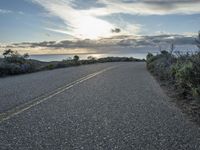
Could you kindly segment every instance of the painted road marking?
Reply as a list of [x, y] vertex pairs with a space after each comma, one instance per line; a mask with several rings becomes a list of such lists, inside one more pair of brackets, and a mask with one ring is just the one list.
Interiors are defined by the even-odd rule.
[[51, 92], [47, 95], [43, 95], [36, 98], [26, 103], [16, 107], [15, 108], [8, 111], [0, 114], [0, 123], [13, 117], [27, 110], [28, 110], [33, 107], [48, 100], [49, 99], [54, 97], [61, 93], [62, 93], [67, 90], [70, 89], [75, 86], [96, 76], [105, 72], [112, 69], [116, 68], [116, 66], [113, 66], [91, 74], [85, 76], [66, 85], [58, 88], [55, 90]]

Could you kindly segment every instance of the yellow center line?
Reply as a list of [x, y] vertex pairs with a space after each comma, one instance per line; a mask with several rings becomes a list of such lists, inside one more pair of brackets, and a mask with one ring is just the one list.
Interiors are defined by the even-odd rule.
[[13, 117], [19, 114], [20, 114], [25, 111], [48, 100], [69, 89], [70, 89], [75, 86], [96, 76], [105, 72], [112, 69], [116, 68], [116, 66], [113, 66], [91, 74], [85, 76], [66, 85], [58, 88], [55, 90], [51, 92], [47, 95], [43, 95], [36, 98], [26, 103], [16, 107], [13, 109], [9, 110], [4, 113], [1, 113], [0, 116], [0, 123]]

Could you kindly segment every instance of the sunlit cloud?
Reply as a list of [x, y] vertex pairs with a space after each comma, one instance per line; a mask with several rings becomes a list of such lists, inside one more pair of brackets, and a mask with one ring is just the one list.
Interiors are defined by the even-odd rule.
[[111, 29], [115, 26], [106, 21], [85, 13], [80, 12], [82, 11], [77, 10], [72, 7], [72, 1], [62, 1], [48, 0], [50, 1], [42, 0], [33, 0], [37, 3], [44, 7], [50, 14], [58, 17], [63, 20], [66, 25], [66, 29], [49, 29], [52, 31], [70, 35], [74, 37], [77, 37], [83, 39], [89, 38], [92, 39], [96, 39], [100, 37], [106, 37], [111, 35]]
[[[49, 0], [50, 1], [42, 0], [32, 0], [36, 3], [44, 7], [46, 11], [48, 11], [52, 16], [56, 16], [63, 20], [66, 25], [66, 28], [62, 29], [55, 29], [49, 28], [47, 27], [48, 30], [65, 34], [75, 37], [83, 39], [96, 39], [104, 37], [109, 37], [114, 35], [112, 34], [117, 34], [112, 32], [112, 29], [119, 28], [121, 28], [113, 23], [100, 18], [100, 16], [104, 16], [104, 10], [107, 8], [93, 8], [85, 10], [79, 9], [75, 9], [74, 6], [74, 0], [70, 0], [66, 1], [65, 0], [61, 1]], [[121, 34], [127, 32], [134, 34], [135, 30], [137, 33], [139, 30], [139, 26], [134, 24], [130, 25], [127, 24], [127, 28], [124, 28]]]
[[0, 9], [0, 14], [5, 14], [12, 13], [12, 11], [10, 10]]
[[[50, 15], [58, 17], [63, 20], [66, 26], [65, 28], [53, 28], [45, 27], [46, 29], [51, 31], [69, 35], [70, 36], [82, 39], [98, 39], [104, 37], [108, 37], [113, 36], [113, 32], [115, 34], [117, 33], [111, 31], [116, 28], [121, 28], [120, 25], [113, 24], [112, 20], [108, 21], [101, 18], [103, 16], [108, 16], [114, 14], [119, 14], [142, 15], [156, 15], [179, 14], [194, 14], [200, 12], [200, 2], [197, 0], [185, 1], [187, 0], [125, 0], [101, 0], [87, 1], [67, 0], [63, 0], [59, 1], [55, 0], [32, 0], [37, 4], [41, 5]], [[126, 34], [138, 35], [141, 30], [141, 25], [127, 22], [120, 33], [121, 35]], [[83, 7], [78, 6], [80, 5], [83, 5]], [[78, 5], [77, 2], [81, 3]]]
[[156, 34], [158, 35], [146, 36], [121, 35], [105, 38], [101, 38], [97, 40], [96, 39], [90, 40], [91, 39], [80, 40], [82, 39], [76, 40], [69, 40], [53, 41], [35, 42], [31, 42], [15, 43], [8, 45], [0, 45], [1, 50], [2, 49], [11, 49], [16, 50], [22, 52], [28, 52], [31, 54], [73, 54], [78, 53], [76, 54], [93, 53], [97, 53], [95, 54], [104, 53], [109, 53], [113, 51], [111, 50], [117, 49], [117, 51], [123, 53], [123, 50], [127, 49], [130, 51], [128, 52], [135, 51], [141, 51], [141, 52], [150, 50], [154, 51], [158, 50], [158, 47], [161, 46], [165, 49], [169, 48], [169, 47], [172, 43], [176, 46], [177, 50], [197, 50], [195, 39], [196, 35], [194, 36], [190, 36], [187, 34], [183, 35], [173, 34]]
[[[6, 45], [2, 46], [3, 48], [26, 49], [33, 51], [50, 51], [67, 49], [74, 48], [72, 49], [81, 48], [92, 48], [116, 46], [134, 47], [135, 48], [141, 47], [156, 46], [161, 43], [168, 45], [173, 42], [180, 45], [188, 44], [195, 45], [193, 36], [195, 36], [198, 29], [199, 19], [196, 19], [200, 13], [200, 0], [120, 0], [31, 0], [31, 7], [39, 6], [38, 16], [36, 15], [29, 19], [26, 11], [0, 9], [1, 16], [7, 15], [13, 16], [13, 18], [17, 18], [22, 22], [19, 26], [23, 26], [26, 22], [31, 24], [24, 33], [16, 32], [16, 36], [24, 34], [23, 40], [17, 37], [12, 41], [24, 41], [24, 39], [30, 42]], [[183, 26], [180, 30], [176, 25], [183, 23]], [[32, 34], [31, 38], [26, 38], [27, 34]], [[34, 37], [38, 31], [42, 34]], [[1, 36], [6, 38], [7, 33]], [[8, 25], [12, 25], [9, 20]], [[48, 42], [39, 42], [45, 40]], [[179, 20], [176, 20], [176, 15]], [[31, 42], [32, 41], [40, 41], [38, 42]], [[191, 24], [190, 21], [194, 21]]]
[[68, 35], [73, 36], [71, 32], [66, 30], [58, 29], [49, 28], [45, 28], [45, 29], [50, 31], [59, 33]]

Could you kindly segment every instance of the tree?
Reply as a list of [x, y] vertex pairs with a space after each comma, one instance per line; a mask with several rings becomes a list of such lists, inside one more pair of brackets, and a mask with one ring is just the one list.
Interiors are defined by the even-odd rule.
[[73, 58], [74, 61], [79, 61], [79, 56], [75, 55]]
[[10, 49], [6, 50], [3, 52], [3, 54], [4, 58], [9, 57], [11, 57], [14, 53], [15, 52]]
[[4, 59], [5, 62], [12, 63], [16, 63], [21, 64], [25, 63], [26, 59], [29, 57], [28, 53], [24, 54], [25, 55], [21, 55], [16, 51], [14, 51], [10, 49], [7, 50], [6, 49], [3, 53]]
[[26, 59], [29, 58], [29, 54], [27, 53], [26, 52], [23, 56], [25, 60]]
[[175, 46], [173, 42], [170, 46], [170, 54], [172, 54], [174, 52]]
[[200, 30], [198, 33], [198, 37], [195, 39], [196, 43], [196, 45], [199, 49], [200, 51]]

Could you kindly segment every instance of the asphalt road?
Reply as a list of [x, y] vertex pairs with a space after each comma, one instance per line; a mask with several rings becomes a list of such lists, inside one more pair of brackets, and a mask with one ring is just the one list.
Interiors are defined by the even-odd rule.
[[200, 130], [195, 124], [191, 122], [182, 114], [180, 110], [170, 103], [170, 99], [166, 96], [152, 76], [147, 71], [144, 63], [108, 63], [104, 64], [89, 65], [43, 72], [0, 79], [0, 150], [26, 150], [30, 149], [37, 150], [43, 149], [54, 150], [79, 150], [83, 149], [88, 150], [110, 150], [114, 149], [125, 150], [200, 150]]

